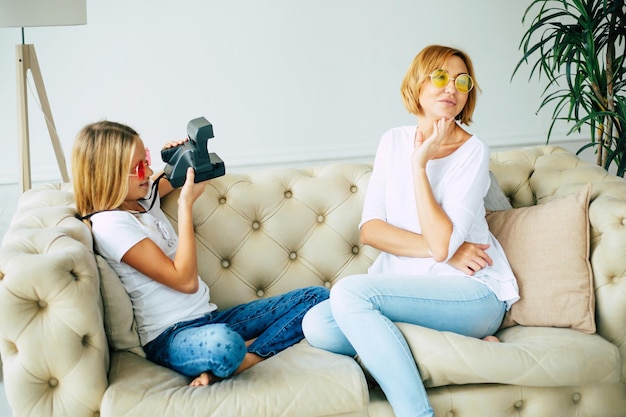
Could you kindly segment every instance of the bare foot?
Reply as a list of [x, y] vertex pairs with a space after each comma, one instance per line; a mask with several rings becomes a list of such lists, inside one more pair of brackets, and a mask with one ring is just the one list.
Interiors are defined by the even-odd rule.
[[493, 342], [498, 343], [501, 341], [495, 336], [487, 336], [482, 339], [483, 340], [489, 342]]
[[218, 378], [207, 372], [203, 372], [190, 383], [190, 386], [194, 387], [203, 386], [207, 386], [218, 380]]
[[[209, 372], [204, 372], [190, 382], [190, 386], [194, 387], [203, 386], [207, 386], [214, 383], [223, 380]], [[260, 362], [265, 359], [253, 353], [246, 353], [246, 354], [242, 362], [234, 374], [238, 374]]]

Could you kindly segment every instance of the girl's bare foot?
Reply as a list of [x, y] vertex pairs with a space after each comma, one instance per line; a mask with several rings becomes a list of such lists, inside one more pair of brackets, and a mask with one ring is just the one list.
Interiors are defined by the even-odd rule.
[[498, 343], [501, 341], [495, 336], [487, 336], [482, 339], [483, 340], [489, 342], [493, 342]]
[[190, 383], [190, 386], [194, 387], [203, 386], [207, 386], [214, 382], [215, 382], [216, 378], [214, 376], [207, 372], [203, 372]]
[[[209, 372], [204, 372], [190, 382], [190, 386], [195, 387], [203, 386], [207, 386], [216, 382], [217, 382], [223, 379], [218, 377]], [[264, 358], [252, 353], [247, 352], [242, 362], [234, 374], [238, 374], [260, 362], [264, 360]], [[245, 342], [248, 347], [255, 339]]]

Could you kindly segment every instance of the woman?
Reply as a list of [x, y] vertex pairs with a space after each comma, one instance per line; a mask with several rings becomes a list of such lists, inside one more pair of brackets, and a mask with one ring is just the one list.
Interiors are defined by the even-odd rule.
[[[301, 324], [304, 314], [314, 305], [328, 298], [328, 291], [323, 287], [309, 287], [271, 298], [258, 300], [223, 311], [210, 302], [209, 287], [199, 278], [192, 214], [193, 204], [202, 193], [206, 183], [194, 183], [194, 170], [190, 167], [178, 199], [178, 237], [160, 207], [159, 198], [172, 191], [172, 186], [160, 176], [152, 182], [149, 153], [138, 134], [129, 127], [115, 122], [103, 121], [86, 126], [77, 136], [72, 153], [72, 166], [76, 203], [79, 217], [91, 225], [97, 252], [102, 255], [117, 273], [131, 299], [141, 342], [149, 359], [193, 379], [191, 386], [205, 385], [241, 372], [303, 339]], [[183, 142], [171, 142], [166, 147], [175, 146]]]
[[406, 341], [394, 322], [403, 322], [488, 340], [498, 340], [492, 336], [498, 330], [506, 310], [519, 298], [517, 284], [501, 247], [488, 230], [483, 200], [489, 187], [489, 151], [487, 146], [460, 125], [470, 125], [476, 102], [476, 87], [472, 62], [465, 53], [453, 48], [434, 45], [425, 48], [414, 59], [402, 83], [401, 92], [405, 107], [417, 117], [417, 125], [392, 129], [383, 135], [378, 148], [365, 200], [360, 228], [362, 242], [382, 251], [366, 275], [347, 276], [334, 286], [329, 299], [307, 313], [303, 324], [306, 337], [312, 345], [335, 352], [350, 355], [358, 354], [364, 365], [380, 385], [398, 417], [434, 416], [416, 365]]

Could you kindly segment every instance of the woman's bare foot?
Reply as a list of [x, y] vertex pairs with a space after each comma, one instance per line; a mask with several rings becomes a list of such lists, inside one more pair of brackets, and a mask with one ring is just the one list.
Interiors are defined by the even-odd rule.
[[489, 342], [493, 342], [498, 343], [501, 341], [495, 336], [494, 336], [490, 335], [492, 336], [487, 336], [482, 339], [483, 340]]

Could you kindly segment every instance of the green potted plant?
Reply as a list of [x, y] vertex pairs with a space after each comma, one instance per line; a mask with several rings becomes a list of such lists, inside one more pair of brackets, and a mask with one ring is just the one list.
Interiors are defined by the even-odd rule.
[[536, 74], [540, 78], [545, 75], [547, 83], [539, 109], [553, 106], [552, 122], [548, 132], [547, 143], [557, 119], [574, 124], [567, 134], [580, 131], [585, 126], [590, 129], [590, 142], [579, 149], [578, 153], [592, 146], [597, 154], [597, 164], [608, 170], [613, 164], [618, 175], [623, 177], [626, 171], [626, 62], [624, 57], [626, 48], [626, 5], [624, 0], [533, 0], [525, 12], [522, 21], [532, 18], [530, 26], [523, 36], [520, 45], [523, 55], [513, 71], [513, 77], [523, 64], [529, 64], [529, 60], [534, 59], [530, 73], [530, 79]]

